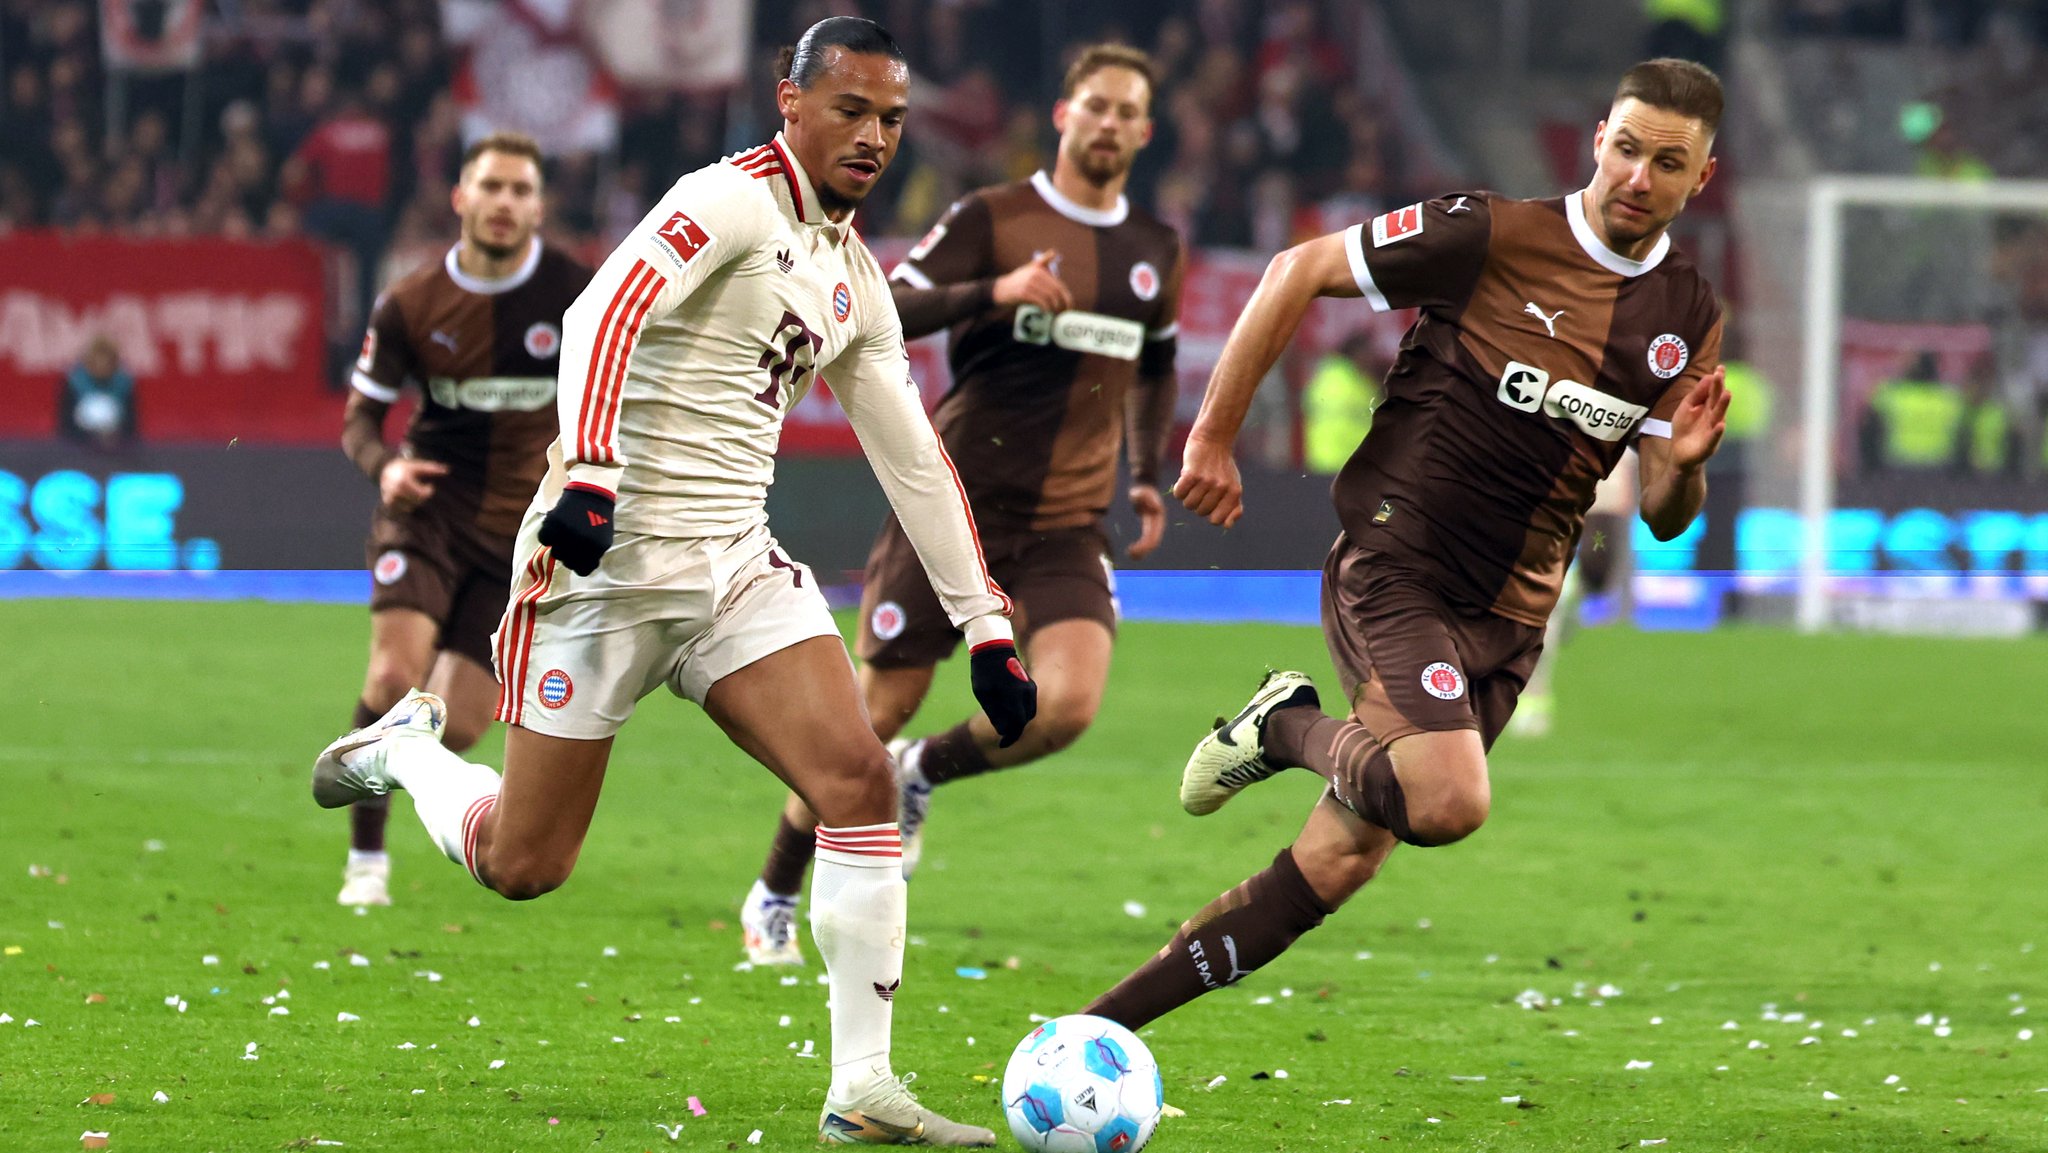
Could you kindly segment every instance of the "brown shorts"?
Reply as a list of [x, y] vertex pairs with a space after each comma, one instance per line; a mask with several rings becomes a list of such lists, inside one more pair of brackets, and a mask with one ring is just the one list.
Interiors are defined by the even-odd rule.
[[[1029, 630], [1072, 619], [1096, 620], [1115, 632], [1117, 611], [1107, 537], [1098, 525], [1041, 531], [993, 528], [982, 531], [981, 542], [991, 576], [1015, 602], [1020, 638]], [[862, 660], [881, 667], [927, 667], [950, 656], [961, 639], [940, 604], [906, 535], [892, 514], [876, 540], [865, 571], [857, 652]]]
[[419, 610], [440, 625], [437, 648], [470, 658], [489, 670], [492, 666], [492, 636], [503, 617], [510, 591], [513, 538], [486, 533], [469, 524], [437, 514], [432, 500], [407, 515], [392, 515], [381, 508], [374, 514], [365, 556], [373, 578], [371, 612], [397, 608]]
[[1383, 746], [1414, 733], [1476, 729], [1488, 749], [1506, 725], [1541, 653], [1544, 630], [1487, 612], [1450, 608], [1422, 575], [1390, 565], [1361, 551], [1340, 533], [1324, 568], [1322, 615], [1326, 643], [1356, 717]]

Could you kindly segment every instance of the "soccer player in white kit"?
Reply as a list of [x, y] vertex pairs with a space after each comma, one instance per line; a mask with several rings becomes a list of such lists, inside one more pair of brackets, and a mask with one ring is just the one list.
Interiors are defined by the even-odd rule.
[[848, 220], [898, 150], [909, 80], [898, 45], [874, 22], [835, 16], [809, 29], [776, 93], [785, 128], [772, 142], [682, 177], [609, 258], [564, 318], [558, 402], [561, 427], [547, 474], [520, 531], [510, 606], [494, 642], [507, 737], [504, 776], [461, 760], [434, 739], [446, 713], [438, 699], [415, 691], [378, 722], [329, 745], [314, 766], [315, 799], [330, 807], [404, 787], [436, 844], [484, 885], [516, 901], [552, 891], [570, 875], [595, 807], [613, 737], [642, 697], [662, 686], [698, 702], [738, 745], [785, 781], [820, 815], [812, 925], [830, 984], [832, 1073], [819, 1138], [841, 1143], [991, 1145], [994, 1133], [926, 1111], [892, 1072], [889, 1055], [892, 1002], [900, 985], [906, 919], [893, 771], [863, 712], [851, 663], [811, 571], [785, 555], [767, 529], [764, 502], [783, 416], [822, 372], [845, 410], [951, 618], [971, 643], [974, 694], [1000, 732], [1018, 735], [1035, 712], [1035, 688], [1016, 657], [1005, 596], [988, 576], [965, 497], [911, 383], [901, 330], [883, 274]]

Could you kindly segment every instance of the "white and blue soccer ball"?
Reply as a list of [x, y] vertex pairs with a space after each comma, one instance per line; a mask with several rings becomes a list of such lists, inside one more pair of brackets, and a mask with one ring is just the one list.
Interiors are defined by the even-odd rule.
[[1103, 1017], [1075, 1014], [1044, 1022], [1019, 1042], [1008, 1063], [1001, 1088], [1005, 1115], [1016, 1141], [1030, 1153], [1136, 1153], [1146, 1145], [1155, 1130], [1163, 1108], [1163, 1089], [1158, 1065], [1146, 1046], [1128, 1029]]

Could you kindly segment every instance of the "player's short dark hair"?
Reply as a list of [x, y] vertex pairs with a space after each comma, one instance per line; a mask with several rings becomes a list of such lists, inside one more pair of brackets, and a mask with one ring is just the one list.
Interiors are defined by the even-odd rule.
[[853, 54], [882, 55], [893, 61], [908, 63], [905, 53], [891, 34], [876, 22], [860, 17], [836, 16], [824, 19], [811, 26], [795, 45], [782, 49], [778, 59], [777, 71], [778, 79], [788, 79], [800, 89], [809, 89], [826, 66], [828, 49], [836, 47]]
[[1720, 79], [1712, 70], [1694, 61], [1675, 58], [1658, 58], [1636, 64], [1623, 75], [1614, 96], [1614, 103], [1632, 97], [1650, 106], [1699, 119], [1710, 138], [1717, 133], [1723, 110], [1724, 98]]
[[474, 162], [485, 153], [492, 152], [531, 159], [538, 171], [543, 165], [543, 156], [540, 146], [534, 138], [526, 134], [510, 131], [496, 131], [474, 141], [464, 151], [459, 171], [466, 173]]
[[1070, 99], [1078, 88], [1093, 74], [1106, 68], [1119, 67], [1135, 71], [1143, 77], [1147, 84], [1148, 96], [1157, 90], [1156, 70], [1151, 56], [1141, 49], [1125, 44], [1109, 42], [1094, 44], [1083, 48], [1066, 71], [1061, 90], [1061, 99]]

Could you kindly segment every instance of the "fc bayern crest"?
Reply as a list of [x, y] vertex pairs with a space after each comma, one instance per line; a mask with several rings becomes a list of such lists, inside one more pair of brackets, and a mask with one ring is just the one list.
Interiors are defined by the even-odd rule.
[[1422, 687], [1433, 696], [1445, 700], [1455, 700], [1466, 692], [1464, 678], [1458, 669], [1446, 662], [1434, 662], [1424, 669], [1421, 676]]
[[849, 288], [843, 281], [835, 286], [832, 297], [832, 304], [834, 316], [836, 320], [843, 323], [849, 318], [852, 302]]
[[391, 586], [403, 577], [407, 568], [407, 557], [399, 550], [390, 550], [381, 554], [373, 564], [373, 577], [380, 586]]
[[876, 606], [871, 615], [870, 624], [871, 631], [878, 639], [886, 641], [895, 639], [902, 634], [907, 624], [907, 615], [899, 603], [892, 601], [884, 601]]
[[551, 669], [543, 674], [538, 684], [538, 697], [540, 704], [549, 709], [560, 709], [573, 697], [573, 682], [567, 673], [559, 669]]
[[1689, 361], [1689, 349], [1685, 341], [1676, 334], [1666, 333], [1655, 338], [1648, 347], [1647, 358], [1650, 369], [1659, 379], [1670, 379], [1683, 371]]
[[1158, 296], [1160, 289], [1160, 279], [1158, 271], [1150, 262], [1140, 261], [1132, 266], [1130, 274], [1130, 285], [1135, 295], [1142, 301], [1152, 301]]
[[523, 340], [525, 351], [534, 359], [548, 359], [554, 357], [559, 351], [561, 340], [560, 330], [556, 325], [545, 322], [537, 322], [526, 329]]

